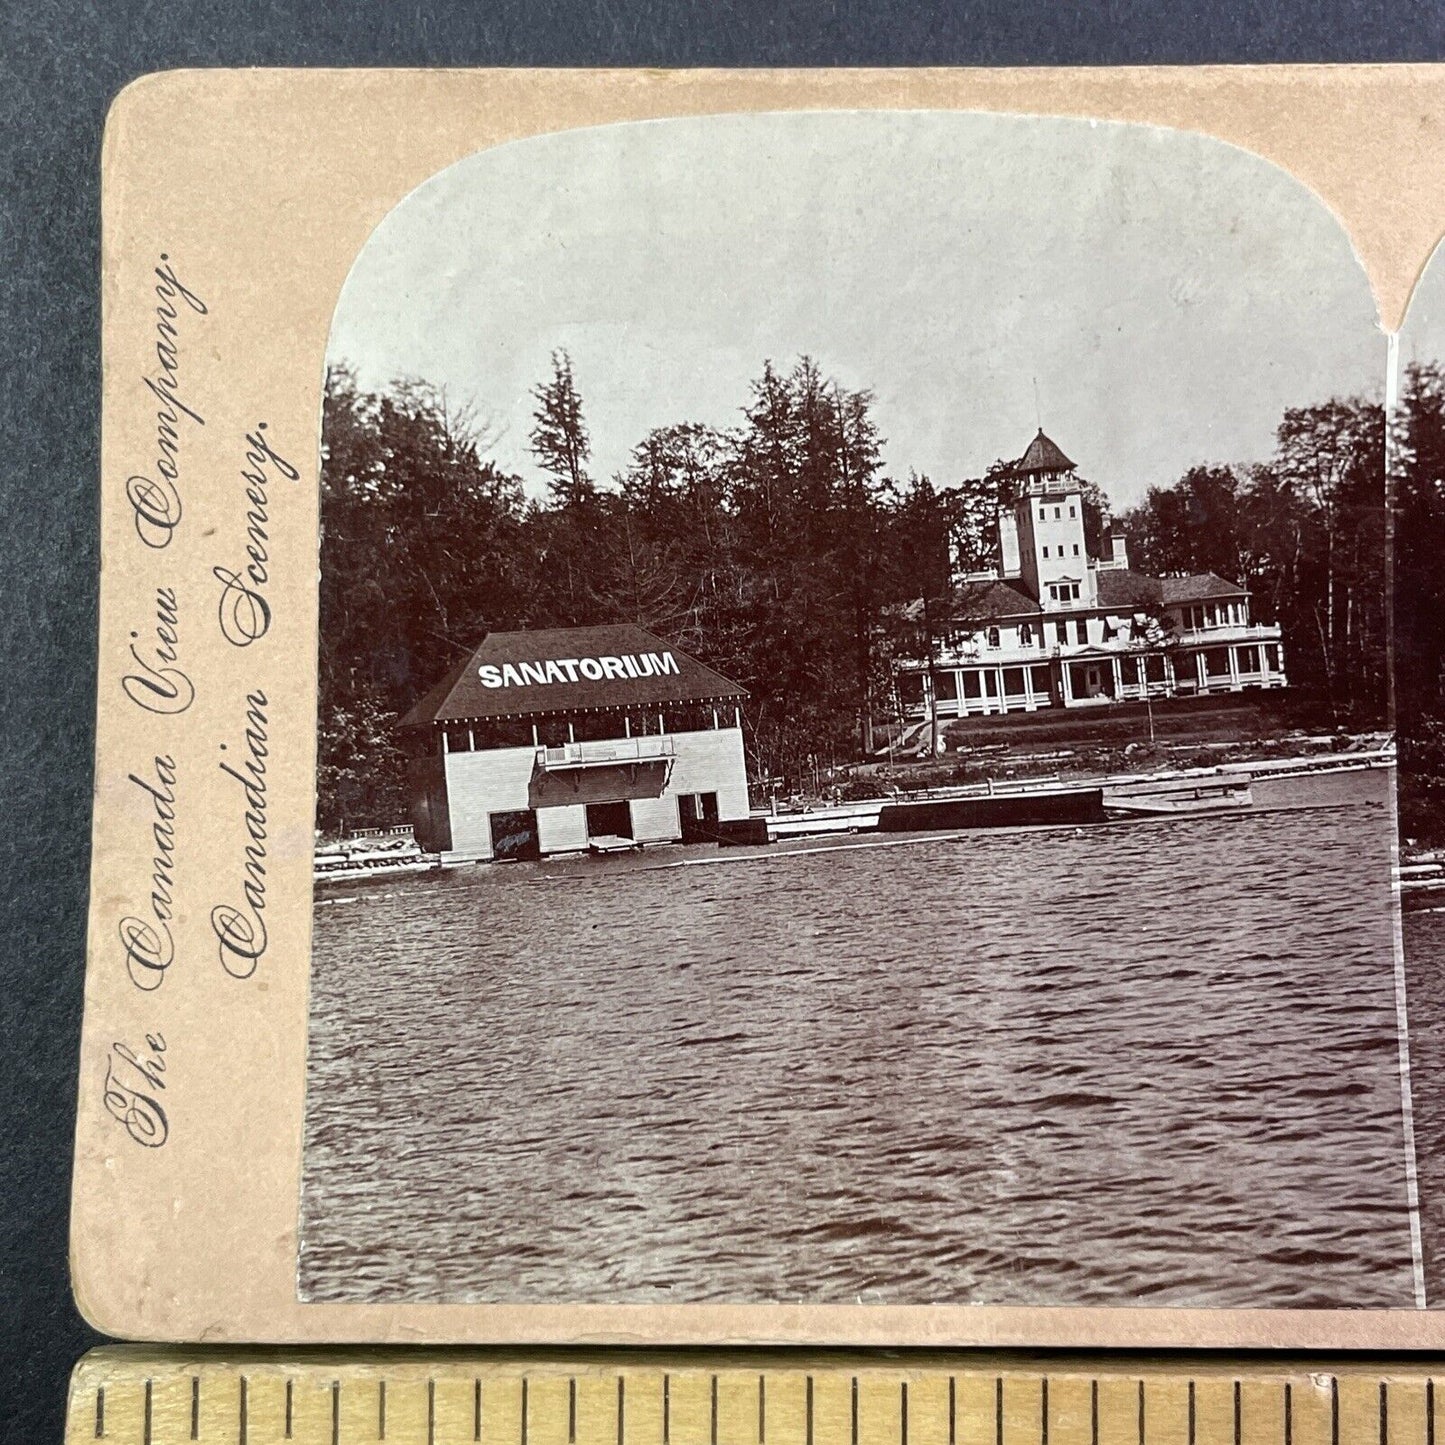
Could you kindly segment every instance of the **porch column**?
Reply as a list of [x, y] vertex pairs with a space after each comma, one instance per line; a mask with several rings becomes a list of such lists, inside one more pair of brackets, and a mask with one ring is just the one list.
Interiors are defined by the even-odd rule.
[[999, 707], [1000, 715], [1007, 713], [1007, 702], [1004, 683], [1003, 668], [999, 666], [994, 669]]
[[1204, 650], [1199, 650], [1194, 656], [1197, 686], [1200, 692], [1207, 691], [1208, 686]]
[[1121, 700], [1123, 685], [1122, 661], [1116, 656], [1110, 658], [1114, 687], [1114, 700]]
[[1171, 697], [1175, 695], [1177, 684], [1177, 679], [1172, 658], [1169, 654], [1165, 653], [1162, 658], [1165, 689], [1165, 695]]
[[1241, 689], [1237, 647], [1230, 645], [1228, 651], [1230, 674], [1230, 683], [1231, 689], [1237, 691]]
[[1061, 659], [1060, 664], [1061, 694], [1062, 705], [1066, 707], [1071, 706], [1073, 699], [1069, 662]]
[[1033, 676], [1032, 665], [1026, 663], [1022, 669], [1024, 684], [1025, 712], [1031, 712], [1036, 710], [1036, 702], [1033, 687]]

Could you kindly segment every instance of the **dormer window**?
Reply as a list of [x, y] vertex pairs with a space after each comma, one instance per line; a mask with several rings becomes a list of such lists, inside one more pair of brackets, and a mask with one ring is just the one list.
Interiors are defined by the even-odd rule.
[[997, 649], [1000, 645], [1000, 629], [996, 626], [990, 626], [987, 631], [987, 645], [991, 648]]

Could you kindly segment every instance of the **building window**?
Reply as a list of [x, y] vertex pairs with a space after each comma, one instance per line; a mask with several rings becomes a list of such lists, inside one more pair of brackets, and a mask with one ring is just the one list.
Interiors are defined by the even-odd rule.
[[1046, 520], [1046, 512], [1044, 508], [1040, 506], [1039, 513], [1039, 520], [1042, 521]]
[[1031, 624], [1027, 623], [1021, 623], [1019, 630], [1019, 642], [1021, 647], [1028, 647], [1032, 646], [1034, 642], [1033, 629]]
[[1006, 668], [1003, 672], [1003, 686], [1005, 698], [1023, 701], [1025, 694], [1025, 683], [1024, 670], [1020, 668]]
[[1073, 520], [1076, 516], [1076, 511], [1075, 507], [1072, 503], [1069, 507], [1069, 517]]
[[1075, 543], [1073, 546], [1072, 551], [1074, 556], [1078, 556], [1080, 553], [1080, 549], [1079, 544]]
[[1066, 644], [1068, 640], [1067, 631], [1067, 621], [1060, 620], [1055, 623], [1058, 644]]
[[1049, 555], [1049, 547], [1045, 544], [1042, 549], [1042, 555], [1044, 559], [1048, 559]]
[[1054, 509], [1055, 520], [1061, 519], [1062, 513], [1061, 507], [1056, 506]]
[[1088, 633], [1087, 620], [1083, 618], [1076, 619], [1076, 633], [1079, 644], [1084, 645], [1088, 643], [1089, 639]]
[[990, 626], [987, 631], [987, 645], [991, 648], [997, 649], [1000, 645], [1000, 629], [996, 626]]

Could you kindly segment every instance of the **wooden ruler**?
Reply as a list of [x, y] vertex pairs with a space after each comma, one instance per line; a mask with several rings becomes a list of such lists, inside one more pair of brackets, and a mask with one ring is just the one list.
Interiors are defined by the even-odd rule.
[[1281, 1357], [1021, 1357], [971, 1354], [673, 1353], [332, 1352], [163, 1350], [153, 1346], [111, 1346], [87, 1354], [71, 1379], [67, 1445], [102, 1440], [118, 1445], [261, 1445], [289, 1441], [306, 1445], [655, 1445], [1235, 1445], [1435, 1445], [1438, 1400], [1430, 1362], [1302, 1361]]

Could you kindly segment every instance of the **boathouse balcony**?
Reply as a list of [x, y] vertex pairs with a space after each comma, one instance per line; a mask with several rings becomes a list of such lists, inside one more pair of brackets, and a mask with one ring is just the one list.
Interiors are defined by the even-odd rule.
[[672, 761], [677, 753], [673, 736], [653, 734], [612, 739], [568, 742], [558, 746], [546, 746], [537, 748], [537, 767], [543, 771], [569, 771], [574, 769]]

